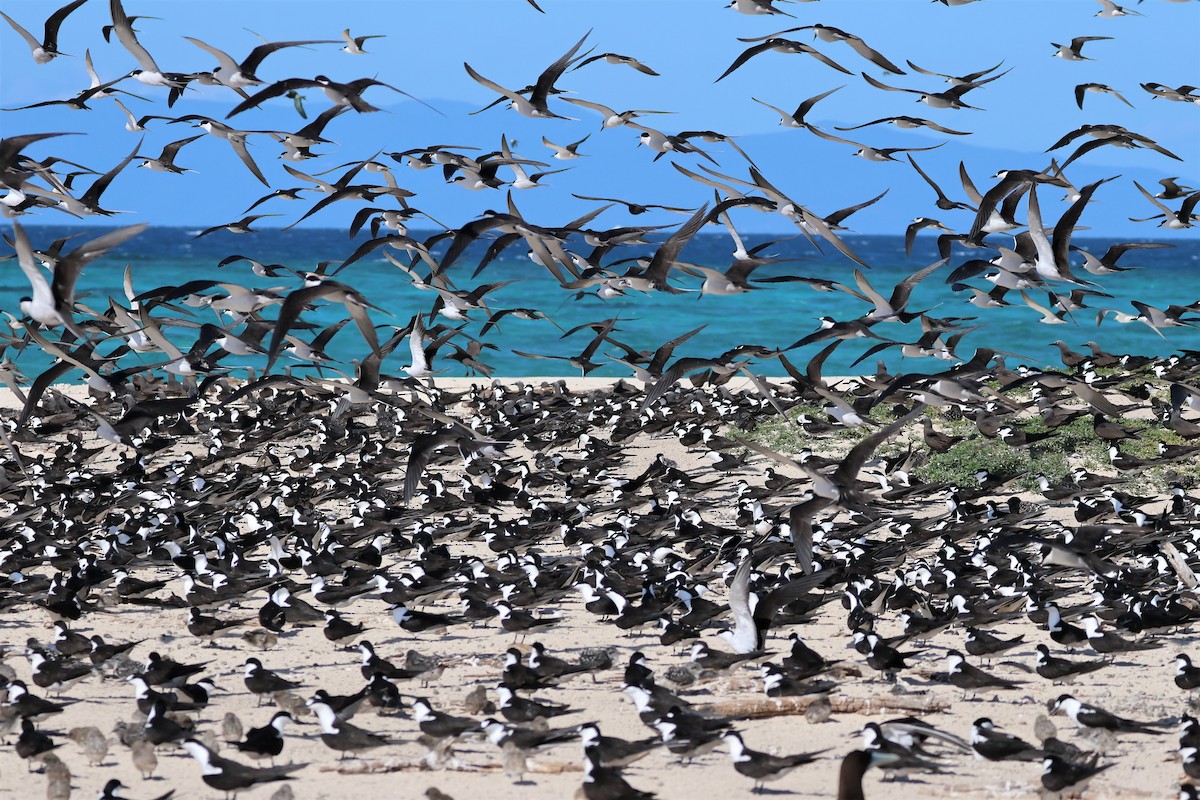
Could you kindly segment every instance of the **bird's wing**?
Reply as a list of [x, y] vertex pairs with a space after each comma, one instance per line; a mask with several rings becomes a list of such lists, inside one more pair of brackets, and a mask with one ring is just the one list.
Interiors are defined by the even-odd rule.
[[749, 602], [749, 584], [752, 565], [752, 559], [747, 557], [738, 568], [729, 589], [729, 604], [734, 620], [735, 626], [729, 641], [734, 651], [740, 654], [752, 652], [758, 648], [758, 633]]
[[676, 261], [682, 249], [693, 236], [706, 224], [708, 215], [708, 206], [706, 202], [666, 240], [656, 251], [646, 272], [646, 277], [655, 281], [661, 285], [665, 284], [668, 273]]
[[848, 258], [862, 266], [870, 268], [844, 241], [833, 232], [819, 216], [802, 208], [800, 212], [805, 222], [820, 236], [828, 241]]
[[564, 97], [560, 97], [561, 100], [593, 110], [601, 114], [606, 118], [616, 116], [617, 112], [613, 109], [598, 103], [577, 98]]
[[411, 364], [415, 371], [427, 371], [429, 366], [424, 351], [424, 338], [425, 330], [421, 315], [417, 313], [414, 317], [409, 338], [409, 344]]
[[273, 84], [248, 97], [240, 103], [226, 115], [226, 120], [250, 108], [255, 107], [268, 100], [285, 94], [289, 91], [322, 86], [317, 81], [301, 78], [291, 78]]
[[72, 0], [52, 14], [46, 21], [44, 27], [44, 45], [48, 50], [57, 51], [57, 43], [59, 30], [66, 17], [83, 4], [87, 0]]
[[343, 302], [348, 312], [354, 320], [361, 334], [374, 353], [383, 357], [374, 326], [367, 313], [365, 305], [353, 298], [347, 297]]
[[[860, 73], [865, 80], [871, 85], [877, 88], [888, 91], [912, 93], [920, 94], [922, 93], [915, 90], [889, 86], [880, 82], [869, 75], [865, 73]], [[908, 63], [912, 66], [911, 62]]]
[[496, 92], [503, 95], [511, 100], [518, 101], [525, 100], [521, 96], [500, 86], [476, 72], [468, 63], [464, 62], [464, 68], [474, 80], [487, 88], [491, 89]]
[[814, 48], [808, 48], [804, 51], [828, 66], [836, 70], [849, 75], [855, 74], [839, 64], [824, 54]]
[[143, 70], [159, 73], [161, 72], [153, 58], [149, 53], [138, 41], [120, 0], [110, 0], [110, 7], [113, 24], [113, 29], [122, 45], [134, 56]]
[[752, 97], [752, 100], [776, 112], [784, 119], [797, 119], [794, 115], [788, 113], [777, 107]]
[[575, 54], [590, 34], [590, 29], [580, 40], [558, 59], [540, 74], [531, 94], [531, 103], [544, 102], [554, 84], [570, 63]]
[[228, 140], [231, 146], [240, 159], [252, 174], [266, 186], [270, 189], [270, 185], [249, 153], [247, 147], [245, 138], [241, 136], [230, 136]]
[[42, 43], [28, 31], [6, 14], [0, 10], [0, 14], [21, 37], [24, 38], [31, 50], [42, 49]]
[[297, 41], [291, 41], [271, 42], [255, 47], [242, 63], [239, 69], [244, 73], [253, 74], [264, 59], [272, 53], [284, 48], [324, 43], [336, 44], [338, 40], [301, 40]]
[[902, 70], [880, 53], [869, 46], [860, 38], [856, 36], [851, 36], [845, 39], [846, 43], [860, 55], [885, 70], [898, 74], [906, 74]]
[[794, 505], [789, 512], [789, 522], [797, 563], [804, 575], [808, 576], [814, 574], [812, 515], [829, 503], [823, 498], [815, 497], [808, 501]]
[[455, 432], [439, 432], [417, 437], [412, 443], [406, 469], [404, 485], [404, 500], [406, 504], [410, 502], [419, 484], [421, 476], [434, 451], [439, 448], [462, 438], [461, 433]]
[[917, 403], [911, 411], [891, 424], [874, 432], [862, 440], [849, 451], [833, 475], [833, 479], [841, 492], [853, 491], [853, 484], [864, 464], [881, 444], [922, 413], [925, 405]]
[[91, 240], [75, 249], [60, 259], [55, 268], [51, 290], [67, 312], [73, 304], [75, 283], [82, 268], [88, 263], [104, 254], [145, 230], [150, 223], [143, 223], [135, 225], [123, 227]]
[[242, 71], [240, 66], [233, 58], [223, 51], [204, 42], [194, 37], [186, 36], [183, 38], [214, 56], [222, 69], [228, 71], [231, 75]]
[[788, 604], [806, 595], [812, 588], [825, 579], [825, 574], [809, 572], [803, 576], [792, 580], [773, 589], [761, 598], [754, 611], [754, 622], [760, 646], [777, 611]]
[[40, 304], [53, 306], [54, 302], [50, 284], [45, 274], [36, 262], [32, 247], [22, 226], [14, 220], [14, 244], [17, 255], [18, 264], [30, 283], [33, 293], [33, 299]]
[[755, 56], [773, 48], [774, 44], [768, 41], [761, 43], [748, 48], [739, 55], [732, 63], [714, 82], [718, 82], [742, 66], [749, 60]]

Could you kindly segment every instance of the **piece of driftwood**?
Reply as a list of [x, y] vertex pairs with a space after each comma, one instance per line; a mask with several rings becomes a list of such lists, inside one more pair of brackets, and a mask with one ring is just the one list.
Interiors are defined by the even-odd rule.
[[1196, 589], [1200, 584], [1195, 573], [1190, 567], [1182, 555], [1172, 543], [1168, 542], [1160, 546], [1168, 562], [1188, 589]]
[[[939, 713], [949, 709], [950, 703], [931, 695], [914, 696], [884, 695], [865, 698], [842, 695], [834, 695], [829, 698], [833, 713], [872, 715], [888, 712]], [[700, 710], [727, 716], [758, 718], [804, 714], [811, 703], [821, 695], [777, 698], [762, 697], [749, 700], [724, 701], [700, 706]]]
[[[344, 775], [373, 774], [413, 771], [434, 771], [424, 760], [384, 759], [365, 760], [361, 759], [338, 764], [325, 765], [320, 768], [320, 772], [333, 772]], [[525, 771], [531, 774], [559, 774], [577, 772], [582, 772], [582, 764], [556, 761], [535, 761], [531, 760], [527, 762]], [[500, 772], [503, 766], [499, 763], [474, 764], [463, 762], [451, 762], [440, 767], [435, 771], [466, 772]]]

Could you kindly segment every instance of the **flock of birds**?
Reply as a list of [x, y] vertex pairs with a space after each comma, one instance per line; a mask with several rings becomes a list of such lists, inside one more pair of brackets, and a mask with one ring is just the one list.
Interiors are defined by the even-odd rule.
[[[1182, 484], [1165, 497], [1137, 496], [1121, 485], [1151, 467], [1195, 462], [1200, 434], [1200, 352], [1157, 359], [1061, 346], [1062, 370], [1011, 369], [996, 349], [955, 352], [974, 320], [908, 309], [914, 288], [938, 271], [979, 309], [1026, 305], [1048, 323], [1068, 322], [1104, 294], [1092, 278], [1126, 270], [1122, 255], [1165, 243], [1124, 242], [1097, 256], [1070, 244], [1073, 231], [1107, 178], [1076, 189], [1065, 169], [1100, 146], [1139, 148], [1176, 160], [1169, 147], [1119, 125], [1081, 125], [1050, 149], [1075, 146], [1059, 165], [1004, 170], [981, 192], [962, 167], [963, 200], [953, 200], [918, 164], [911, 148], [875, 148], [811, 126], [804, 118], [833, 89], [780, 113], [781, 123], [851, 147], [868, 161], [906, 161], [932, 187], [939, 210], [969, 212], [964, 231], [923, 216], [907, 226], [907, 249], [922, 229], [938, 230], [939, 260], [884, 291], [870, 285], [866, 264], [839, 235], [848, 216], [880, 198], [822, 217], [785, 194], [732, 138], [712, 130], [667, 133], [643, 124], [660, 110], [619, 110], [560, 89], [578, 68], [656, 70], [634, 56], [597, 52], [585, 34], [525, 87], [511, 89], [465, 63], [466, 74], [522, 116], [553, 120], [581, 108], [601, 115], [603, 132], [623, 128], [714, 197], [694, 208], [584, 195], [604, 205], [565, 225], [526, 220], [512, 197], [554, 172], [501, 138], [499, 151], [426, 144], [353, 162], [333, 181], [299, 168], [328, 144], [324, 130], [378, 109], [363, 95], [401, 90], [379, 79], [260, 78], [279, 49], [343, 44], [344, 53], [362, 56], [380, 35], [264, 43], [240, 61], [201, 39], [183, 37], [219, 63], [211, 72], [169, 72], [141, 43], [121, 0], [110, 0], [110, 36], [138, 65], [120, 77], [92, 85], [60, 103], [79, 110], [115, 102], [135, 133], [185, 122], [203, 131], [148, 154], [142, 141], [107, 170], [30, 154], [73, 132], [29, 132], [0, 139], [0, 209], [7, 215], [109, 215], [101, 196], [130, 164], [176, 175], [192, 141], [216, 135], [269, 190], [234, 222], [199, 232], [252, 232], [258, 205], [319, 193], [297, 223], [342, 200], [358, 204], [351, 230], [372, 236], [342, 261], [299, 270], [234, 254], [216, 266], [246, 262], [257, 276], [295, 276], [295, 289], [258, 290], [221, 276], [139, 291], [127, 268], [124, 297], [97, 311], [75, 300], [85, 266], [132, 242], [148, 225], [134, 224], [39, 249], [15, 218], [8, 239], [31, 289], [3, 337], [3, 379], [23, 407], [0, 424], [0, 606], [14, 631], [48, 615], [55, 635], [8, 649], [27, 657], [29, 681], [5, 664], [0, 725], [18, 755], [45, 771], [49, 798], [70, 797], [72, 775], [50, 721], [69, 718], [80, 681], [126, 680], [134, 700], [114, 731], [78, 726], [69, 733], [98, 770], [115, 735], [144, 776], [155, 773], [158, 752], [186, 751], [205, 785], [225, 794], [304, 776], [305, 763], [280, 763], [297, 716], [315, 716], [322, 744], [342, 757], [384, 753], [399, 741], [351, 718], [361, 707], [409, 718], [392, 729], [416, 735], [434, 769], [483, 738], [511, 777], [521, 780], [532, 756], [572, 743], [583, 748], [582, 795], [593, 800], [648, 797], [621, 770], [665, 748], [685, 764], [720, 746], [755, 788], [824, 757], [825, 750], [783, 756], [753, 749], [754, 722], [704, 706], [692, 692], [756, 672], [766, 698], [804, 698], [810, 722], [824, 721], [862, 666], [899, 685], [916, 685], [912, 669], [971, 695], [1033, 690], [1032, 677], [1003, 677], [967, 661], [1029, 649], [1045, 687], [1120, 667], [1123, 654], [1156, 648], [1200, 614], [1195, 590], [1200, 501]], [[530, 261], [570, 293], [692, 292], [731, 295], [788, 281], [859, 297], [868, 309], [857, 319], [829, 320], [784, 350], [743, 343], [710, 357], [675, 357], [694, 329], [647, 353], [620, 341], [615, 317], [580, 327], [587, 347], [565, 360], [586, 375], [610, 347], [642, 385], [572, 393], [563, 384], [438, 388], [438, 352], [486, 376], [487, 335], [507, 316], [551, 322], [540, 309], [489, 307], [496, 283], [461, 289], [463, 263], [477, 261], [474, 277], [508, 247], [528, 249]], [[913, 716], [866, 724], [859, 748], [840, 753], [839, 799], [861, 798], [868, 768], [898, 776], [963, 769], [962, 756], [1038, 762], [1046, 795], [1068, 796], [1115, 765], [1114, 746], [1178, 726], [1178, 756], [1185, 776], [1200, 779], [1200, 727], [1182, 695], [1178, 718], [1135, 721], [1061, 693], [1047, 706], [1079, 728], [1078, 742], [1060, 741], [1050, 719], [1038, 720], [1039, 741], [1027, 743], [982, 715], [964, 737]], [[319, 625], [344, 671], [360, 667], [362, 688], [344, 695], [302, 684], [250, 657], [242, 669], [246, 692], [281, 707], [265, 725], [245, 730], [206, 665], [77, 631], [100, 615], [145, 611], [186, 616], [189, 637], [264, 650]], [[1039, 497], [982, 471], [974, 487], [920, 482], [920, 459], [958, 444], [933, 419], [968, 419], [978, 435], [1032, 451], [1058, 427], [1084, 417], [1110, 449], [1111, 469], [1043, 478]], [[381, 657], [363, 633], [386, 625], [435, 648], [439, 631], [464, 632], [482, 645], [494, 630], [535, 644], [476, 655], [502, 668], [467, 699], [467, 716], [436, 708], [420, 688], [460, 664], [411, 650], [402, 663]], [[746, 210], [784, 214], [806, 238], [845, 257], [851, 277], [785, 275], [754, 282], [752, 272], [779, 260], [743, 243], [731, 216]], [[845, 75], [848, 56], [895, 77], [907, 72], [853, 33], [811, 23], [753, 39], [717, 81], [770, 52], [807, 55]], [[446, 181], [474, 189], [508, 189], [506, 208], [417, 239], [414, 224], [428, 218], [394, 168], [441, 168]], [[651, 736], [629, 741], [556, 718], [581, 711], [549, 696], [570, 678], [614, 671]], [[404, 326], [378, 326], [350, 266], [381, 254], [434, 303]], [[847, 384], [822, 377], [823, 362], [846, 341], [866, 337], [906, 354], [955, 361], [934, 374], [875, 374]], [[847, 452], [780, 453], [725, 433], [779, 419], [826, 443], [847, 427], [866, 431]], [[597, 642], [653, 632], [662, 648], [615, 663], [616, 646], [591, 646], [566, 659], [542, 646], [565, 619], [537, 611], [558, 605]], [[302, 116], [316, 89], [331, 105], [296, 132], [234, 129], [232, 119], [274, 98], [291, 98]], [[912, 94], [937, 113], [973, 107], [972, 93], [1005, 76], [997, 64], [930, 93], [861, 74], [871, 88]], [[72, 0], [44, 21], [4, 18], [41, 65], [56, 58], [82, 0]], [[1200, 191], [1165, 177], [1157, 194], [1137, 184], [1167, 230], [1194, 226]], [[1103, 307], [1098, 316], [1166, 331], [1200, 323], [1200, 301], [1160, 308], [1134, 301], [1134, 313]], [[725, 226], [736, 250], [726, 271], [681, 261], [686, 243], [709, 225]], [[324, 346], [352, 319], [365, 343], [353, 377], [326, 379]], [[594, 219], [616, 204], [633, 215], [656, 209], [689, 215], [657, 243], [658, 226], [597, 227]], [[835, 619], [860, 658], [833, 660], [804, 642], [806, 622]], [[249, 136], [275, 139], [297, 187], [274, 188], [247, 149]], [[224, 120], [175, 112], [196, 83], [237, 94]], [[671, 437], [703, 456], [695, 468], [638, 453], [649, 437]], [[1121, 444], [1154, 428], [1177, 438], [1152, 457], [1131, 456]], [[55, 363], [29, 382], [6, 357], [32, 347]], [[348, 318], [319, 332], [303, 316], [316, 302], [342, 303]], [[961, 137], [957, 127], [914, 117], [886, 117], [839, 131], [888, 123]], [[1038, 191], [1067, 189], [1070, 207], [1053, 225], [1042, 219]], [[739, 14], [793, 16], [784, 0], [732, 0]], [[1024, 618], [1047, 634], [1038, 645], [988, 630]], [[1200, 89], [1144, 83], [1153, 97], [1198, 104]], [[1057, 58], [1086, 62], [1097, 36], [1054, 45]], [[585, 156], [586, 143], [542, 140], [558, 161]], [[166, 96], [142, 117], [124, 107], [135, 90]], [[916, 342], [888, 339], [879, 332], [892, 322], [920, 324]], [[1200, 670], [1179, 654], [1175, 684], [1200, 689]], [[777, 358], [790, 379], [768, 383], [752, 368]], [[54, 388], [84, 374], [91, 403]], [[1076, 102], [1097, 92], [1130, 103], [1110, 86], [1079, 83]], [[384, 361], [406, 343], [412, 362], [390, 375]], [[850, 47], [836, 57], [789, 34]], [[739, 166], [719, 165], [708, 145], [727, 145]], [[1100, 0], [1103, 19], [1142, 13]], [[678, 643], [689, 648], [683, 666], [663, 666]], [[775, 463], [763, 473], [749, 469], [751, 453]], [[728, 650], [698, 641], [719, 628]], [[1065, 658], [1064, 648], [1090, 648], [1095, 658]], [[100, 797], [126, 797], [112, 778]], [[822, 347], [801, 365], [793, 350]], [[949, 267], [957, 246], [975, 256]], [[795, 416], [815, 406], [827, 419]]]

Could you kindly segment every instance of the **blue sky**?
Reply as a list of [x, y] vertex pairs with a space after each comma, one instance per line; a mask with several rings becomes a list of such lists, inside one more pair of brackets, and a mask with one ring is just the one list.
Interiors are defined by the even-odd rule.
[[[594, 205], [570, 198], [571, 192], [695, 206], [713, 196], [640, 148], [631, 129], [600, 131], [598, 115], [557, 102], [553, 107], [579, 121], [525, 120], [504, 107], [468, 117], [467, 113], [496, 97], [465, 74], [463, 61], [504, 86], [522, 87], [590, 29], [587, 47], [635, 56], [662, 74], [657, 78], [600, 62], [564, 76], [557, 85], [578, 97], [614, 106], [675, 111], [649, 121], [664, 130], [709, 129], [735, 136], [771, 181], [820, 214], [890, 191], [884, 201], [851, 219], [854, 228], [865, 233], [900, 233], [914, 215], [937, 216], [958, 229], [969, 223], [969, 214], [938, 212], [932, 193], [907, 164], [877, 164], [850, 157], [851, 148], [777, 126], [777, 117], [750, 97], [791, 109], [804, 98], [846, 84], [809, 115], [820, 128], [876, 147], [947, 145], [915, 156], [953, 199], [965, 199], [955, 175], [961, 159], [982, 190], [997, 169], [1045, 167], [1044, 148], [1080, 124], [1115, 123], [1152, 138], [1183, 159], [1182, 163], [1145, 149], [1099, 148], [1067, 170], [1077, 185], [1118, 174], [1122, 177], [1102, 190], [1081, 221], [1097, 232], [1146, 237], [1161, 233], [1151, 224], [1135, 225], [1124, 218], [1156, 213], [1132, 186], [1170, 176], [1199, 185], [1200, 118], [1194, 105], [1152, 99], [1138, 83], [1200, 84], [1195, 49], [1200, 2], [1128, 1], [1143, 17], [1097, 19], [1100, 4], [1089, 0], [989, 0], [952, 8], [922, 0], [779, 3], [796, 18], [743, 16], [712, 0], [538, 0], [547, 13], [539, 14], [523, 0], [328, 3], [311, 0], [125, 1], [126, 13], [162, 17], [138, 21], [139, 37], [165, 69], [183, 72], [213, 67], [213, 58], [181, 38], [193, 35], [240, 58], [262, 40], [338, 38], [342, 29], [387, 36], [369, 41], [370, 56], [348, 56], [331, 44], [275, 53], [258, 72], [267, 81], [322, 72], [339, 81], [374, 75], [439, 108], [444, 118], [378, 87], [367, 96], [386, 112], [335, 119], [323, 157], [298, 166], [312, 173], [384, 151], [444, 142], [496, 149], [501, 132], [518, 141], [518, 153], [562, 167], [539, 142], [542, 135], [562, 144], [592, 133], [572, 171], [546, 179], [550, 187], [517, 194], [522, 211], [531, 218], [560, 223]], [[219, 141], [202, 140], [184, 149], [178, 162], [198, 172], [177, 177], [134, 170], [118, 177], [106, 198], [107, 207], [132, 211], [119, 220], [206, 226], [237, 219], [245, 205], [266, 192]], [[906, 70], [905, 58], [936, 72], [960, 74], [1003, 63], [1012, 72], [967, 96], [985, 111], [929, 109], [909, 94], [882, 92], [864, 83], [860, 71], [895, 86], [941, 91], [940, 79], [915, 74], [887, 75], [840, 43], [815, 42], [807, 31], [787, 35], [812, 45], [856, 74], [843, 75], [806, 56], [764, 53], [718, 84], [713, 81], [746, 46], [735, 37], [762, 36], [797, 24], [833, 25], [855, 34]], [[70, 96], [87, 84], [81, 57], [88, 47], [105, 80], [136, 66], [116, 40], [107, 45], [99, 34], [108, 17], [108, 2], [90, 0], [64, 23], [59, 48], [73, 56], [37, 66], [22, 41], [7, 25], [0, 25], [0, 107]], [[103, 171], [137, 143], [114, 105], [101, 99], [90, 113], [56, 108], [0, 113], [3, 135], [54, 130], [86, 133], [38, 145], [31, 154], [65, 156]], [[411, 201], [453, 227], [504, 201], [501, 193], [447, 187], [433, 171], [418, 173], [397, 166], [397, 180], [419, 195]], [[199, 113], [221, 118], [236, 98], [225, 88], [201, 88], [168, 111], [161, 91], [127, 82], [122, 86], [154, 101], [126, 100], [135, 113]], [[880, 126], [840, 134], [829, 127], [900, 114], [923, 117], [973, 134], [957, 138]], [[302, 124], [286, 102], [240, 114], [233, 122], [249, 129], [294, 129]], [[37, 34], [56, 0], [5, 0], [4, 11]], [[296, 185], [278, 166], [274, 142], [252, 136], [252, 152], [274, 186]], [[1112, 36], [1083, 48], [1095, 60], [1070, 63], [1052, 57], [1052, 45], [1079, 36]], [[195, 134], [194, 128], [158, 123], [148, 132], [142, 151], [155, 156], [164, 143]], [[1072, 87], [1083, 82], [1107, 83], [1130, 100], [1133, 109], [1108, 96], [1089, 95], [1081, 112], [1075, 105]], [[788, 221], [744, 211], [737, 223], [746, 230], [788, 230]], [[745, 178], [746, 164], [723, 145], [710, 145], [722, 171]], [[348, 203], [313, 217], [312, 225], [344, 225], [354, 212]], [[262, 209], [285, 214], [263, 224], [288, 224], [305, 206], [276, 203]], [[308, 91], [310, 118], [326, 101]], [[694, 170], [695, 157], [678, 161]]]

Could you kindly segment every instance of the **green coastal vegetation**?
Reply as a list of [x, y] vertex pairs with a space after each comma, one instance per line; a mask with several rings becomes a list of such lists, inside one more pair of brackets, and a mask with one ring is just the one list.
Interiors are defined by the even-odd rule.
[[[946, 452], [933, 452], [922, 443], [920, 424], [913, 424], [908, 431], [880, 448], [876, 456], [893, 463], [907, 457], [911, 476], [923, 482], [968, 488], [978, 485], [977, 474], [986, 469], [991, 480], [1007, 482], [1014, 490], [1038, 492], [1040, 475], [1055, 484], [1067, 479], [1074, 468], [1117, 477], [1140, 490], [1163, 491], [1174, 487], [1191, 488], [1200, 483], [1200, 452], [1160, 460], [1160, 447], [1186, 448], [1186, 439], [1148, 417], [1152, 412], [1157, 419], [1168, 406], [1168, 385], [1150, 375], [1121, 376], [1113, 392], [1124, 389], [1147, 395], [1145, 399], [1127, 398], [1120, 403], [1141, 402], [1148, 410], [1110, 420], [1136, 433], [1117, 442], [1121, 453], [1135, 460], [1155, 462], [1135, 470], [1117, 470], [1110, 461], [1110, 443], [1095, 434], [1092, 415], [1081, 403], [1079, 416], [1055, 427], [1048, 426], [1032, 408], [1018, 429], [1026, 444], [1015, 446], [982, 434], [973, 416], [952, 405], [943, 408], [927, 407], [924, 412], [937, 431], [958, 440]], [[793, 458], [807, 451], [830, 459], [840, 456], [880, 425], [889, 423], [911, 408], [907, 404], [886, 402], [860, 412], [869, 423], [854, 428], [834, 423], [819, 402], [802, 402], [789, 409], [786, 418], [777, 416], [750, 429], [731, 429], [725, 434], [733, 438], [744, 438]], [[1033, 399], [1028, 391], [1020, 390], [1003, 396], [1025, 404]], [[1106, 377], [1111, 381], [1121, 373], [1107, 368]]]

